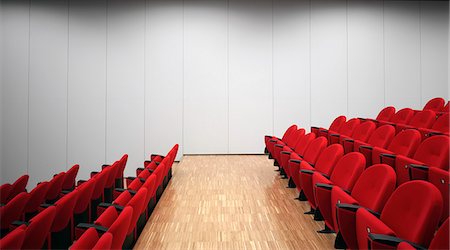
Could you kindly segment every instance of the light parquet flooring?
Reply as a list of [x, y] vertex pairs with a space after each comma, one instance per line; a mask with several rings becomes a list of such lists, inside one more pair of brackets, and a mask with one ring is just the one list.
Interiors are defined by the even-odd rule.
[[302, 213], [309, 210], [308, 204], [294, 199], [298, 194], [296, 190], [287, 188], [287, 179], [281, 179], [273, 166], [273, 161], [262, 155], [214, 155], [210, 156], [184, 156], [181, 163], [174, 165], [172, 178], [164, 193], [136, 244], [134, 249], [332, 249], [335, 235], [322, 235], [315, 232], [323, 228], [323, 222], [317, 222], [313, 220], [311, 215], [306, 215]]

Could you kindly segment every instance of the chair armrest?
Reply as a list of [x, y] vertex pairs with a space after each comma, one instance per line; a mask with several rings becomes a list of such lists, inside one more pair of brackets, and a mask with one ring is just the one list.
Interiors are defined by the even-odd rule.
[[281, 154], [289, 155], [292, 153], [289, 151], [282, 151]]
[[117, 204], [109, 203], [102, 203], [104, 202], [101, 203], [97, 206], [105, 208], [112, 206], [115, 207], [117, 211], [122, 211], [124, 208], [125, 207]]
[[275, 147], [282, 148], [285, 146], [282, 144], [275, 144]]
[[441, 135], [445, 134], [437, 131], [432, 131], [434, 132], [430, 132], [425, 135], [427, 137], [429, 137], [437, 135]]
[[341, 136], [338, 134], [330, 134], [329, 136], [337, 137]]
[[393, 159], [397, 158], [396, 157], [396, 155], [392, 154], [383, 153], [379, 155], [381, 156], [379, 157], [385, 157]]
[[370, 241], [380, 243], [384, 245], [392, 246], [395, 247], [402, 242], [406, 242], [412, 246], [417, 249], [425, 249], [425, 248], [412, 242], [407, 241], [394, 236], [387, 235], [381, 234], [375, 234], [369, 233], [368, 236], [370, 240]]
[[302, 173], [308, 174], [311, 175], [315, 172], [313, 170], [305, 169], [299, 171]]
[[311, 126], [312, 129], [319, 129], [319, 127], [315, 126]]
[[319, 172], [320, 174], [328, 179], [330, 179], [330, 175], [329, 177], [327, 174]]
[[279, 140], [275, 139], [271, 139], [271, 140], [268, 141], [270, 142], [277, 142]]
[[43, 203], [39, 205], [41, 206], [40, 207], [44, 208], [48, 208], [49, 207], [54, 206], [54, 204]]
[[362, 148], [371, 150], [374, 148], [372, 146], [366, 145], [361, 145], [360, 148]]
[[16, 227], [20, 227], [18, 226], [24, 225], [28, 226], [30, 223], [31, 222], [23, 221], [16, 220], [17, 221], [13, 221], [11, 224]]
[[349, 138], [345, 138], [342, 140], [350, 142], [354, 142], [354, 139]]
[[108, 231], [108, 228], [104, 227], [100, 225], [85, 223], [79, 223], [76, 227], [78, 228], [88, 230], [86, 229], [92, 228], [96, 229], [96, 231], [100, 233], [104, 233]]
[[337, 202], [336, 207], [340, 209], [344, 209], [352, 212], [356, 212], [360, 207], [361, 209], [361, 206], [353, 204], [339, 203], [338, 204]]
[[316, 186], [318, 188], [326, 189], [327, 190], [331, 190], [333, 187], [333, 185], [321, 183], [317, 183]]
[[290, 159], [289, 162], [300, 164], [302, 161], [303, 160], [297, 159]]
[[410, 168], [418, 169], [419, 170], [428, 171], [429, 167], [425, 165], [413, 164], [409, 164]]

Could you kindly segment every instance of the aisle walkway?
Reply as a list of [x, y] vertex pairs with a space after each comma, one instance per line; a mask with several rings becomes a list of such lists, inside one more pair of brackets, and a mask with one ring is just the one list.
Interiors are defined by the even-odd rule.
[[334, 235], [318, 235], [315, 230], [322, 229], [322, 222], [316, 222], [308, 215], [302, 213], [310, 209], [307, 203], [294, 200], [297, 194], [296, 190], [286, 188], [287, 181], [279, 177], [278, 172], [274, 172], [271, 161], [265, 156], [258, 155], [234, 156], [185, 156], [180, 164], [174, 166], [174, 175], [135, 246], [135, 249], [332, 249], [334, 240]]

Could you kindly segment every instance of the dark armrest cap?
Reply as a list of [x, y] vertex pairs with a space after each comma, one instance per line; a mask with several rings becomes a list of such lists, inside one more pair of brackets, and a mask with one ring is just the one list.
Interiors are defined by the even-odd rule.
[[98, 225], [94, 224], [84, 223], [80, 223], [75, 227], [83, 229], [95, 228], [97, 232], [99, 232], [104, 233], [108, 231], [108, 228]]
[[379, 155], [381, 156], [379, 157], [385, 157], [393, 159], [397, 158], [396, 157], [396, 155], [392, 154], [383, 153]]
[[372, 150], [374, 148], [372, 146], [366, 145], [361, 145], [360, 148], [368, 149]]
[[412, 168], [413, 168], [426, 171], [430, 168], [429, 167], [425, 165], [411, 164], [408, 165]]
[[394, 236], [379, 234], [375, 234], [369, 233], [369, 235], [368, 236], [371, 241], [375, 241], [385, 245], [393, 246], [396, 247], [399, 243], [404, 242], [406, 242], [412, 246], [417, 249], [426, 249], [421, 246], [409, 241], [398, 238]]
[[350, 211], [355, 212], [362, 206], [352, 204], [340, 203], [336, 204], [336, 207], [342, 209], [343, 209]]
[[300, 164], [302, 161], [303, 160], [297, 159], [290, 159], [289, 161], [291, 162]]
[[317, 188], [321, 188], [325, 189], [330, 190], [332, 189], [333, 185], [321, 183], [317, 183], [316, 186]]
[[12, 225], [17, 227], [23, 225], [27, 225], [27, 226], [31, 223], [24, 221], [20, 221], [16, 220], [18, 221], [14, 221], [11, 223]]
[[315, 172], [312, 170], [307, 170], [303, 169], [305, 170], [300, 170], [301, 173], [310, 174], [311, 175]]
[[289, 151], [282, 151], [281, 154], [291, 155], [290, 154], [292, 153]]

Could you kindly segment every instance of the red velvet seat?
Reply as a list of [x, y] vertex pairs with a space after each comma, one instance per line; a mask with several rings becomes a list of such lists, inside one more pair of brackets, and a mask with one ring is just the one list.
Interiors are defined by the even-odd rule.
[[[358, 246], [361, 250], [370, 247], [374, 249], [387, 248], [387, 239], [393, 236], [406, 240], [419, 245], [428, 246], [437, 227], [442, 210], [442, 198], [439, 190], [431, 184], [425, 181], [418, 180], [405, 183], [398, 187], [389, 198], [379, 216], [377, 216], [365, 209], [358, 209], [356, 213], [356, 231]], [[386, 239], [381, 242], [380, 239]], [[390, 247], [395, 248], [396, 246]]]
[[371, 155], [372, 160], [372, 164], [384, 163], [389, 165], [393, 167], [395, 166], [395, 159], [398, 155], [402, 155], [410, 157], [414, 154], [421, 142], [421, 137], [420, 132], [414, 129], [409, 129], [401, 132], [394, 137], [392, 141], [386, 149], [378, 147], [373, 147]]
[[[449, 249], [449, 219], [448, 216], [444, 223], [440, 226], [438, 230], [434, 236], [428, 248], [426, 249], [432, 250], [436, 250]], [[397, 249], [402, 250], [412, 250], [421, 249], [421, 248], [425, 249], [426, 247], [414, 245], [416, 246], [414, 246], [410, 245], [413, 243], [409, 243], [405, 241], [402, 241], [398, 244]]]
[[366, 121], [357, 126], [353, 132], [351, 136], [341, 135], [340, 138], [340, 142], [344, 147], [344, 153], [346, 154], [353, 151], [353, 145], [355, 140], [363, 142], [367, 142], [369, 139], [371, 135], [375, 130], [376, 129], [376, 125], [374, 122], [370, 121]]
[[440, 111], [444, 108], [445, 102], [445, 101], [443, 98], [437, 97], [428, 101], [423, 108], [423, 110], [430, 110], [435, 112], [439, 112]]
[[449, 215], [449, 184], [450, 186], [449, 178], [450, 172], [447, 170], [436, 168], [430, 168], [428, 172], [428, 181], [436, 187], [437, 187], [439, 191], [440, 191], [444, 202], [443, 203], [443, 212], [441, 217], [441, 221], [444, 221]]
[[438, 117], [438, 118], [433, 124], [431, 128], [419, 128], [419, 132], [420, 131], [422, 135], [422, 139], [424, 139], [433, 135], [438, 134], [443, 134], [448, 136], [449, 134], [449, 130], [450, 122], [449, 113], [445, 113]]
[[356, 211], [361, 207], [380, 213], [386, 202], [396, 187], [396, 178], [395, 171], [389, 166], [385, 164], [376, 164], [366, 169], [357, 180], [350, 195], [338, 187], [333, 187], [331, 194], [331, 215], [322, 212], [326, 225], [340, 234], [337, 238], [342, 237], [345, 243], [347, 249], [357, 249], [358, 246], [356, 238]]
[[449, 147], [450, 140], [448, 136], [441, 135], [428, 138], [421, 143], [412, 157], [410, 157], [399, 155], [396, 157], [394, 166], [398, 177], [398, 184], [401, 184], [412, 179], [428, 180], [427, 172], [429, 168], [434, 167], [446, 170], [449, 170], [449, 156], [450, 152]]
[[361, 122], [361, 120], [357, 118], [353, 118], [349, 120], [344, 124], [342, 126], [339, 130], [338, 132], [329, 132], [328, 134], [328, 138], [329, 144], [339, 143], [340, 139], [341, 136], [345, 136], [349, 137], [352, 136], [353, 132], [357, 126], [359, 126]]
[[25, 237], [25, 230], [26, 226], [22, 226], [15, 229], [7, 235], [1, 239], [0, 240], [0, 249], [5, 249], [3, 250], [10, 249], [20, 249], [24, 241]]
[[351, 192], [352, 189], [356, 181], [365, 168], [365, 158], [361, 153], [355, 152], [351, 152], [351, 153], [344, 155], [336, 164], [330, 176], [326, 176], [318, 172], [314, 172], [312, 176], [312, 186], [304, 186], [304, 188], [313, 188], [313, 190], [305, 192], [305, 194], [311, 207], [311, 211], [315, 211], [316, 215], [320, 212], [315, 210], [323, 209], [330, 209], [331, 193], [331, 185], [337, 186], [343, 189]]
[[305, 197], [310, 197], [310, 198], [314, 197], [313, 190], [312, 177], [315, 171], [319, 173], [326, 176], [330, 176], [334, 168], [338, 161], [342, 158], [343, 154], [343, 147], [339, 144], [333, 144], [324, 149], [317, 160], [316, 164], [312, 165], [305, 161], [300, 162], [300, 181], [296, 184], [298, 191], [303, 190]]
[[434, 111], [428, 110], [423, 110], [425, 111], [420, 111], [415, 114], [408, 124], [396, 124], [396, 132], [398, 133], [406, 129], [415, 128], [431, 128], [433, 124], [436, 120], [436, 114]]
[[111, 249], [112, 241], [113, 241], [113, 237], [111, 233], [107, 232], [102, 235], [97, 232], [94, 228], [89, 228], [78, 240], [74, 242], [74, 244], [69, 248], [72, 250], [88, 250], [92, 249], [103, 250]]
[[389, 121], [395, 113], [396, 110], [395, 109], [393, 106], [387, 106], [380, 111], [375, 120], [378, 121]]
[[10, 225], [13, 221], [20, 220], [23, 214], [24, 208], [30, 197], [29, 193], [23, 192], [17, 195], [12, 199], [5, 205], [0, 207], [0, 215], [1, 233], [1, 237], [2, 237], [8, 233], [10, 228]]
[[303, 157], [299, 157], [296, 153], [292, 153], [291, 156], [292, 161], [288, 164], [288, 168], [284, 170], [286, 174], [289, 178], [290, 186], [292, 187], [298, 185], [294, 183], [300, 183], [300, 175], [299, 171], [301, 162], [305, 161], [311, 165], [315, 164], [319, 156], [322, 152], [327, 146], [327, 141], [325, 137], [320, 137], [313, 140], [309, 145], [304, 153]]
[[323, 136], [327, 137], [329, 131], [336, 132], [338, 132], [342, 126], [346, 121], [346, 117], [344, 116], [338, 116], [338, 117], [334, 119], [329, 128], [329, 129], [322, 128], [318, 127], [311, 127], [311, 133], [313, 133], [317, 136], [315, 137]]
[[75, 183], [78, 171], [79, 171], [79, 165], [77, 164], [73, 166], [66, 172], [64, 180], [62, 186], [62, 190], [73, 190], [75, 187]]
[[48, 182], [42, 182], [36, 186], [30, 193], [30, 197], [26, 205], [24, 210], [25, 216], [25, 220], [28, 221], [35, 215], [38, 213], [40, 205], [45, 202], [45, 198], [50, 185], [50, 183]]
[[7, 200], [3, 203], [5, 204], [10, 200], [20, 193], [25, 192], [26, 192], [26, 187], [28, 183], [29, 177], [28, 175], [23, 175], [17, 179], [11, 186], [11, 190], [10, 191]]
[[25, 237], [24, 241], [22, 245], [22, 249], [42, 249], [47, 238], [50, 232], [51, 227], [55, 218], [56, 211], [56, 207], [50, 206], [41, 212], [31, 219], [28, 225], [19, 226], [25, 229]]

